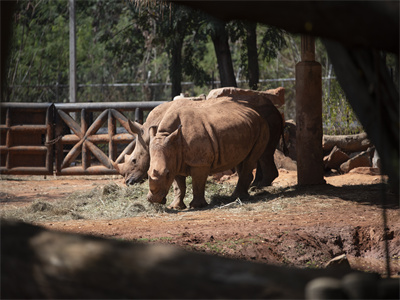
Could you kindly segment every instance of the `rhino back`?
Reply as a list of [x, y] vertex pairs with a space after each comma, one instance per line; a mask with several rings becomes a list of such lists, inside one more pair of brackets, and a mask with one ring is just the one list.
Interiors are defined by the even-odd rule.
[[191, 98], [178, 98], [176, 100], [164, 103], [154, 108], [149, 114], [143, 126], [145, 141], [149, 143], [148, 131], [150, 127], [159, 125], [162, 119], [166, 113], [170, 110], [176, 110], [182, 107], [190, 106], [193, 107], [202, 107], [212, 105], [217, 102], [226, 100], [222, 98], [214, 98], [207, 100], [194, 100]]
[[201, 107], [182, 107], [172, 111], [170, 109], [163, 119], [159, 126], [158, 133], [171, 133], [182, 124], [182, 150], [184, 163], [189, 166], [210, 166], [212, 172], [218, 172], [235, 166], [242, 161], [250, 152], [262, 133], [266, 131], [267, 125], [257, 112], [250, 108], [231, 101], [227, 100], [220, 100], [212, 105], [208, 105]]
[[230, 97], [234, 101], [252, 108], [258, 112], [262, 118], [266, 120], [270, 129], [270, 136], [266, 150], [267, 156], [272, 156], [279, 142], [281, 136], [283, 132], [284, 122], [283, 116], [276, 106], [281, 107], [284, 105], [284, 97], [285, 91], [283, 87], [279, 87], [275, 89], [271, 89], [266, 91], [256, 91], [230, 87], [222, 87], [224, 88], [215, 89], [210, 91], [206, 99], [210, 99], [224, 97]]

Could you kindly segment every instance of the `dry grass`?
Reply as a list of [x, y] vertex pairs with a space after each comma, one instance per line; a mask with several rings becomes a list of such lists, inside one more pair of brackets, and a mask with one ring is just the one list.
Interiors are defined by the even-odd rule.
[[[174, 212], [167, 208], [173, 197], [172, 187], [167, 197], [167, 205], [151, 204], [146, 199], [149, 184], [146, 182], [128, 187], [122, 187], [112, 182], [100, 187], [96, 187], [87, 191], [73, 193], [66, 198], [49, 201], [37, 200], [28, 206], [11, 208], [2, 211], [0, 217], [34, 223], [38, 222], [61, 221], [83, 219], [89, 220], [104, 219], [108, 220], [141, 216], [153, 216], [167, 214]], [[205, 209], [219, 209], [228, 210], [232, 213], [239, 213], [245, 211], [251, 211], [255, 212], [262, 211], [291, 214], [300, 214], [306, 209], [305, 213], [316, 210], [320, 210], [333, 205], [338, 205], [337, 188], [322, 194], [317, 191], [302, 190], [295, 187], [285, 187], [271, 186], [263, 189], [251, 188], [250, 192], [251, 198], [237, 203], [230, 197], [236, 185], [227, 182], [219, 183], [209, 180], [206, 185], [205, 197], [209, 204]], [[193, 197], [191, 177], [187, 177], [187, 190], [184, 202], [188, 206]], [[325, 186], [325, 190], [331, 189]], [[324, 201], [317, 200], [324, 199]]]
[[[49, 201], [37, 200], [28, 206], [11, 208], [1, 212], [2, 218], [32, 222], [61, 221], [83, 219], [113, 219], [126, 218], [140, 216], [151, 216], [171, 212], [167, 209], [167, 205], [154, 204], [150, 203], [145, 199], [148, 191], [148, 182], [127, 187], [121, 187], [114, 183], [109, 183], [102, 187], [96, 187], [88, 191], [83, 191], [73, 193], [66, 198], [55, 201]], [[206, 187], [206, 199], [212, 203], [212, 207], [223, 205], [232, 200], [228, 197], [233, 191], [233, 186], [229, 184], [219, 184], [209, 181]], [[184, 202], [188, 207], [192, 197], [192, 191], [191, 178], [187, 178], [187, 192]], [[167, 204], [172, 201], [173, 194], [172, 188], [167, 198]]]
[[21, 220], [27, 222], [60, 221], [78, 219], [114, 219], [128, 217], [132, 217], [145, 214], [152, 214], [162, 212], [164, 208], [160, 205], [153, 205], [146, 200], [147, 187], [143, 184], [138, 184], [131, 187], [120, 187], [113, 182], [102, 187], [97, 187], [89, 191], [72, 193], [68, 198], [57, 201], [53, 201], [49, 202], [40, 200], [34, 202], [29, 206], [20, 208], [8, 209], [2, 212], [2, 218]]

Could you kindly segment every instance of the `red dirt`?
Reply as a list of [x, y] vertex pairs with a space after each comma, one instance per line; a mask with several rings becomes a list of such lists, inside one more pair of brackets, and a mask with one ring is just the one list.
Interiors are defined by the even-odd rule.
[[[280, 176], [274, 181], [273, 187], [286, 187], [282, 193], [270, 194], [267, 189], [258, 191], [259, 195], [265, 194], [267, 201], [255, 200], [235, 208], [209, 208], [202, 210], [188, 210], [165, 213], [152, 217], [139, 217], [109, 220], [76, 220], [57, 222], [36, 223], [45, 227], [57, 230], [128, 240], [138, 240], [144, 242], [170, 243], [191, 250], [213, 253], [234, 258], [276, 264], [282, 264], [300, 267], [321, 267], [332, 258], [343, 253], [347, 254], [351, 268], [385, 274], [385, 241], [388, 241], [392, 275], [397, 276], [400, 271], [400, 230], [398, 197], [382, 191], [381, 176], [360, 174], [355, 173], [337, 176], [326, 177], [327, 185], [302, 188], [296, 186], [296, 172], [280, 170]], [[12, 206], [27, 205], [34, 200], [61, 201], [73, 191], [92, 189], [97, 186], [104, 186], [112, 181], [122, 186], [124, 182], [120, 176], [100, 177], [49, 177], [45, 179], [41, 176], [10, 176], [0, 182], [0, 206], [2, 210]], [[384, 193], [388, 207], [386, 211], [388, 223], [386, 234], [383, 233], [381, 199]], [[267, 203], [268, 209], [263, 208]]]

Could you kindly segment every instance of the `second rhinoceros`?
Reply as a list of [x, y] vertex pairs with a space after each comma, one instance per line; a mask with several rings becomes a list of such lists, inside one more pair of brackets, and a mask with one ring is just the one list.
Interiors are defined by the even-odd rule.
[[172, 110], [166, 112], [157, 128], [150, 128], [150, 165], [148, 173], [149, 183], [148, 201], [158, 203], [165, 203], [165, 198], [173, 181], [176, 180], [181, 192], [180, 197], [175, 198], [171, 206], [184, 208], [185, 176], [192, 176], [193, 198], [189, 206], [193, 208], [199, 208], [207, 205], [204, 195], [206, 181], [209, 174], [215, 173], [236, 167], [239, 177], [237, 185], [233, 193], [232, 197], [248, 197], [248, 188], [253, 178], [252, 171], [257, 162], [264, 152], [269, 139], [269, 127], [267, 122], [253, 109], [227, 98], [222, 98], [211, 105], [196, 108], [187, 106]]

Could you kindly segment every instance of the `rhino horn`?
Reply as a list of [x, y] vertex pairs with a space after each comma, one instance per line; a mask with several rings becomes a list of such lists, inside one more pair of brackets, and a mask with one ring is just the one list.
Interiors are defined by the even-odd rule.
[[131, 120], [128, 120], [129, 125], [131, 132], [139, 135], [143, 135], [142, 134], [143, 125], [140, 124], [136, 122], [132, 122]]
[[118, 173], [120, 173], [120, 169], [119, 165], [121, 164], [118, 164], [112, 160], [111, 159], [111, 163], [115, 170], [117, 170]]
[[119, 163], [121, 164], [118, 164], [116, 168], [118, 172], [122, 175], [125, 175], [121, 173], [121, 171], [123, 168], [124, 164], [123, 163]]

